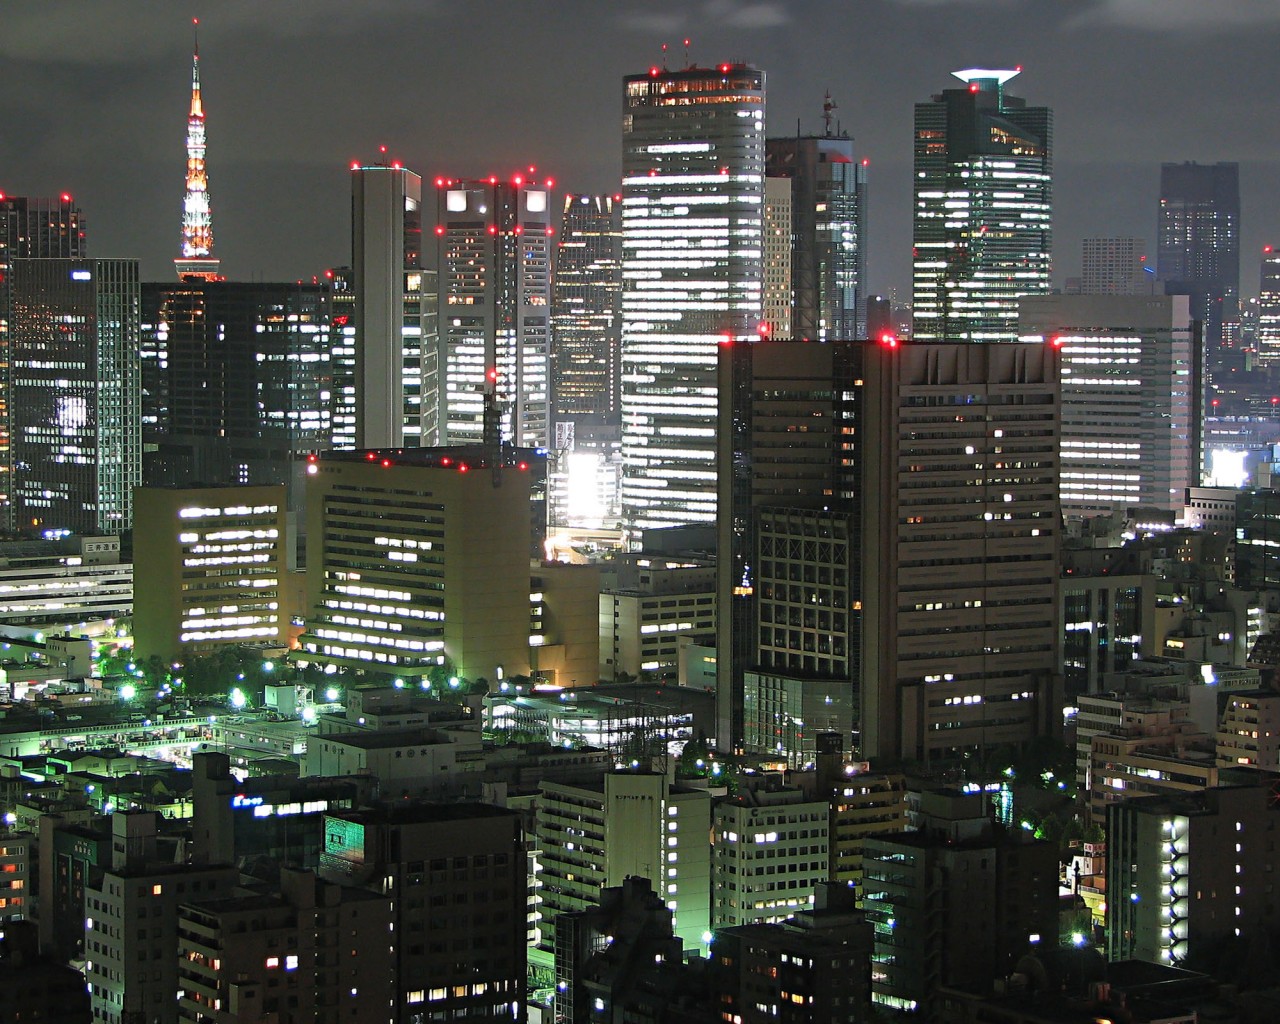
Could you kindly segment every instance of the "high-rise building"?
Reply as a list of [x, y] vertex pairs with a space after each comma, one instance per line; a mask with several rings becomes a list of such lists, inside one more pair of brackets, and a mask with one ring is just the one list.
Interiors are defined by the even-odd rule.
[[1268, 244], [1262, 252], [1256, 336], [1259, 361], [1271, 364], [1280, 362], [1280, 250]]
[[1154, 277], [1154, 269], [1147, 266], [1145, 239], [1130, 237], [1095, 237], [1084, 239], [1082, 245], [1082, 271], [1080, 293], [1088, 295], [1128, 295], [1151, 294], [1153, 287], [1148, 278]]
[[767, 176], [765, 185], [763, 248], [762, 335], [775, 338], [791, 338], [793, 329], [792, 191], [790, 180]]
[[564, 199], [559, 241], [555, 248], [555, 270], [552, 301], [552, 390], [555, 422], [583, 416], [617, 420], [620, 414], [621, 296], [621, 208], [618, 196], [567, 194]]
[[[845, 342], [819, 346], [783, 342], [724, 345], [721, 355], [721, 492], [716, 741], [724, 749], [738, 748], [745, 738], [748, 692], [756, 740], [787, 756], [811, 749], [819, 732], [859, 722], [862, 755], [912, 759], [949, 758], [1003, 743], [1021, 743], [1055, 727], [1053, 693], [1057, 678], [1058, 476], [1057, 351], [1048, 345], [915, 345], [889, 338], [879, 343]], [[1002, 566], [1017, 561], [1016, 576]]]
[[[828, 122], [827, 132], [820, 136], [799, 136], [766, 140], [766, 173], [769, 179], [788, 179], [791, 187], [791, 294], [793, 303], [791, 332], [784, 335], [774, 331], [774, 337], [794, 337], [818, 340], [863, 338], [867, 331], [866, 298], [866, 162], [854, 159], [852, 140], [845, 134], [832, 132]], [[827, 117], [834, 107], [828, 98]]]
[[352, 272], [354, 351], [349, 355], [351, 371], [343, 359], [335, 369], [335, 385], [352, 388], [355, 448], [420, 446], [440, 443], [437, 403], [435, 288], [434, 274], [422, 268], [421, 177], [397, 163], [366, 165], [352, 163]]
[[[220, 261], [212, 255], [213, 240], [212, 219], [206, 163], [206, 132], [200, 81], [198, 39], [193, 49], [191, 96], [186, 141], [187, 156], [183, 210], [181, 255], [174, 260], [176, 273], [182, 279], [191, 278], [209, 280], [218, 280]], [[198, 26], [198, 19], [192, 23]]]
[[12, 346], [11, 273], [14, 259], [83, 258], [87, 253], [84, 218], [68, 193], [49, 199], [10, 196], [0, 193], [0, 528], [7, 532], [14, 529], [11, 487], [12, 471]]
[[132, 528], [132, 490], [141, 483], [141, 431], [139, 353], [139, 274], [137, 260], [39, 259], [14, 261], [9, 274], [12, 317], [9, 325], [15, 522], [22, 532], [68, 531], [85, 534], [112, 534]]
[[913, 247], [914, 275], [914, 341], [1017, 341], [1017, 301], [1021, 296], [1048, 293], [1051, 285], [1052, 233], [1052, 111], [1007, 94], [1004, 85], [1021, 71], [972, 69], [954, 72], [966, 88], [948, 89], [915, 107]]
[[1064, 515], [1086, 517], [1135, 508], [1183, 509], [1186, 489], [1196, 482], [1194, 413], [1197, 378], [1193, 361], [1193, 329], [1183, 296], [1054, 295], [1029, 297], [1020, 302], [1019, 328], [1023, 340], [1052, 344], [1059, 349], [1062, 401], [1060, 495]]
[[301, 512], [305, 455], [330, 447], [333, 439], [334, 344], [333, 284], [247, 283], [190, 279], [177, 284], [143, 284], [142, 289], [141, 348], [143, 474], [147, 486], [188, 487], [232, 483], [250, 485], [287, 485], [290, 512]]
[[1232, 346], [1234, 325], [1239, 326], [1239, 249], [1240, 217], [1239, 168], [1237, 163], [1200, 164], [1189, 162], [1180, 164], [1162, 163], [1157, 231], [1157, 274], [1167, 294], [1191, 296], [1191, 317], [1203, 321], [1205, 341], [1212, 361], [1222, 348]]
[[307, 631], [300, 639], [308, 657], [350, 669], [367, 669], [416, 680], [447, 661], [459, 677], [493, 679], [530, 673], [531, 612], [528, 585], [530, 555], [541, 547], [530, 521], [539, 517], [545, 531], [545, 507], [539, 500], [546, 460], [531, 449], [505, 449], [499, 454], [472, 445], [465, 447], [326, 453], [308, 465], [307, 518], [313, 553], [307, 564]]
[[716, 510], [716, 345], [757, 336], [762, 310], [762, 246], [764, 187], [765, 77], [762, 71], [739, 62], [673, 71], [657, 67], [623, 80], [623, 514], [632, 539], [643, 529], [714, 521]]
[[520, 174], [507, 181], [494, 176], [478, 180], [437, 179], [436, 249], [439, 278], [440, 342], [440, 436], [443, 444], [478, 444], [486, 439], [486, 417], [497, 416], [496, 430], [502, 441], [524, 447], [549, 447], [549, 371], [551, 303], [552, 179], [542, 183]]

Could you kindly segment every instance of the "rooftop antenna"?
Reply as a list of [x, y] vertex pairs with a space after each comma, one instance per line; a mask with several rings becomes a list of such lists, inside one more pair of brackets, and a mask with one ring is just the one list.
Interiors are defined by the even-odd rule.
[[829, 90], [825, 93], [823, 105], [823, 113], [824, 129], [826, 137], [832, 137], [832, 132], [833, 112], [837, 109], [837, 105], [832, 98]]
[[689, 54], [689, 50], [691, 42], [690, 38], [684, 38], [683, 42], [685, 63], [686, 67], [691, 66]]
[[668, 46], [665, 42], [661, 44], [662, 60], [662, 67], [665, 72], [667, 69], [667, 62], [666, 58]]

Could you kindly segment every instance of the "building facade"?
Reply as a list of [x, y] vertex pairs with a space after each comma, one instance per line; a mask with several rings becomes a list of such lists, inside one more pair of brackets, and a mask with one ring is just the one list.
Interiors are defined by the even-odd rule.
[[1052, 238], [1052, 111], [1007, 94], [1004, 86], [1019, 70], [969, 69], [953, 73], [966, 87], [948, 89], [915, 107], [913, 256], [914, 264], [913, 339], [917, 341], [1017, 341], [1017, 301], [1023, 296], [1049, 293], [1051, 282]]
[[39, 535], [53, 530], [102, 535], [131, 529], [133, 489], [141, 483], [142, 452], [140, 402], [140, 298], [137, 260], [40, 259], [15, 261], [9, 274], [11, 318], [9, 332], [15, 525], [21, 532]]
[[1131, 237], [1094, 237], [1084, 239], [1082, 245], [1082, 271], [1080, 293], [1087, 295], [1132, 295], [1151, 294], [1153, 289], [1154, 268], [1147, 268], [1146, 239]]
[[552, 180], [542, 183], [517, 175], [508, 181], [493, 177], [475, 180], [436, 179], [436, 255], [439, 275], [441, 444], [477, 444], [485, 439], [487, 416], [497, 416], [495, 427], [504, 441], [519, 446], [545, 448], [549, 446], [552, 219]]
[[1264, 247], [1261, 260], [1260, 283], [1256, 339], [1259, 360], [1270, 365], [1280, 361], [1280, 251], [1270, 245]]
[[727, 63], [714, 67], [669, 71], [657, 67], [623, 80], [623, 332], [622, 339], [623, 511], [626, 527], [633, 539], [640, 529], [714, 521], [716, 504], [715, 432], [717, 344], [756, 337], [762, 313], [765, 75], [747, 64]]

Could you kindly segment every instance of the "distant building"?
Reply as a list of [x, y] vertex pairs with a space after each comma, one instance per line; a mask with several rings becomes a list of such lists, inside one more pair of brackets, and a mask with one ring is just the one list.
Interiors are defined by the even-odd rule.
[[793, 330], [792, 188], [789, 179], [766, 176], [765, 185], [763, 244], [762, 335], [771, 338], [791, 338]]
[[1263, 248], [1261, 261], [1260, 288], [1258, 303], [1257, 335], [1256, 339], [1259, 362], [1273, 364], [1280, 360], [1280, 250], [1270, 244]]
[[52, 531], [99, 535], [131, 529], [133, 489], [141, 483], [142, 461], [139, 360], [139, 273], [137, 260], [40, 259], [15, 261], [9, 272], [11, 312], [8, 346], [10, 357], [15, 526], [22, 533], [38, 536]]
[[0, 544], [0, 624], [44, 626], [75, 624], [127, 617], [132, 613], [134, 592], [132, 563], [122, 561], [120, 538], [86, 536], [47, 541], [17, 541]]
[[750, 65], [728, 62], [715, 67], [654, 68], [624, 78], [622, 114], [623, 336], [623, 513], [630, 541], [647, 529], [714, 521], [716, 513], [715, 424], [717, 387], [715, 353], [723, 340], [744, 341], [757, 337], [762, 311], [762, 241], [765, 165], [765, 74]]
[[[820, 340], [857, 339], [867, 337], [866, 282], [867, 222], [867, 162], [855, 160], [852, 140], [847, 135], [831, 129], [829, 121], [825, 134], [766, 139], [766, 190], [784, 182], [789, 185], [790, 255], [790, 331], [771, 330], [771, 337]], [[835, 106], [828, 96], [824, 112], [828, 117]], [[766, 274], [766, 304], [768, 293], [768, 270]]]
[[1183, 298], [1158, 296], [1051, 296], [1028, 297], [1019, 303], [1019, 332], [1023, 340], [1051, 344], [1059, 350], [1062, 402], [1060, 490], [1063, 515], [1087, 517], [1129, 508], [1182, 509], [1186, 489], [1198, 482], [1198, 429], [1200, 366], [1195, 350], [1195, 335]]
[[611, 570], [602, 573], [599, 597], [600, 658], [599, 678], [610, 682], [625, 676], [646, 679], [677, 676], [680, 638], [686, 636], [711, 635], [716, 623], [715, 567], [705, 562], [640, 555], [633, 555], [615, 563]]
[[529, 898], [524, 839], [517, 813], [484, 804], [443, 805], [400, 803], [389, 806], [327, 816], [324, 829], [325, 848], [319, 873], [324, 880], [370, 888], [384, 896], [392, 896], [392, 928], [357, 936], [359, 944], [383, 944], [382, 962], [390, 964], [397, 988], [390, 1008], [383, 1004], [383, 1016], [404, 1024], [442, 1014], [437, 1019], [488, 1022], [525, 1020], [526, 949], [526, 909]]
[[436, 263], [439, 274], [440, 343], [439, 386], [440, 444], [480, 444], [486, 437], [486, 416], [497, 415], [496, 429], [505, 443], [534, 448], [550, 447], [551, 266], [554, 234], [551, 179], [544, 183], [518, 175], [507, 181], [494, 177], [473, 180], [435, 179]]
[[1133, 237], [1093, 237], [1082, 240], [1082, 270], [1080, 295], [1150, 295], [1154, 289], [1154, 267], [1148, 273], [1145, 239]]
[[143, 583], [135, 598], [135, 649], [140, 658], [156, 655], [169, 662], [249, 642], [286, 646], [291, 615], [282, 578], [289, 570], [289, 534], [284, 486], [178, 489], [140, 488], [135, 495], [135, 567]]
[[1225, 704], [1217, 734], [1217, 764], [1219, 768], [1237, 766], [1252, 767], [1267, 771], [1280, 771], [1280, 693], [1272, 691], [1259, 691], [1252, 693], [1234, 693], [1226, 695]]
[[1190, 315], [1204, 324], [1204, 336], [1211, 363], [1224, 347], [1233, 347], [1239, 324], [1239, 245], [1241, 213], [1238, 164], [1224, 162], [1211, 165], [1162, 163], [1157, 229], [1157, 274], [1168, 295], [1190, 295]]
[[1007, 94], [1004, 86], [1021, 71], [973, 68], [952, 73], [965, 87], [948, 89], [915, 106], [913, 246], [914, 258], [913, 340], [931, 342], [1011, 342], [1017, 340], [1017, 302], [1023, 296], [1049, 293], [1051, 281], [1052, 239], [1052, 111]]

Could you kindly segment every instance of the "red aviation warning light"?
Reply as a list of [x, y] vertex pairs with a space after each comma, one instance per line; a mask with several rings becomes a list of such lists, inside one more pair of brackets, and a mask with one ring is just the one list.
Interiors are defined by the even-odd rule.
[[72, 200], [71, 194], [65, 192], [61, 194], [61, 202], [69, 204]]
[[979, 84], [976, 82], [971, 82], [969, 86], [969, 90], [971, 93], [975, 93], [979, 92], [980, 88]]
[[899, 343], [898, 337], [894, 334], [889, 332], [881, 333], [879, 340], [881, 345], [890, 348], [897, 348]]
[[727, 74], [730, 70], [732, 66], [728, 63], [722, 63], [719, 67], [719, 71], [723, 74]]
[[771, 332], [770, 324], [766, 321], [760, 321], [757, 325], [757, 334], [762, 340], [766, 339], [770, 336]]
[[1064, 344], [1064, 339], [1060, 336], [1052, 336], [1050, 339], [1050, 344], [1056, 349], [1061, 349]]
[[498, 371], [496, 367], [489, 369], [486, 374], [486, 379], [491, 383], [497, 384], [498, 376]]

